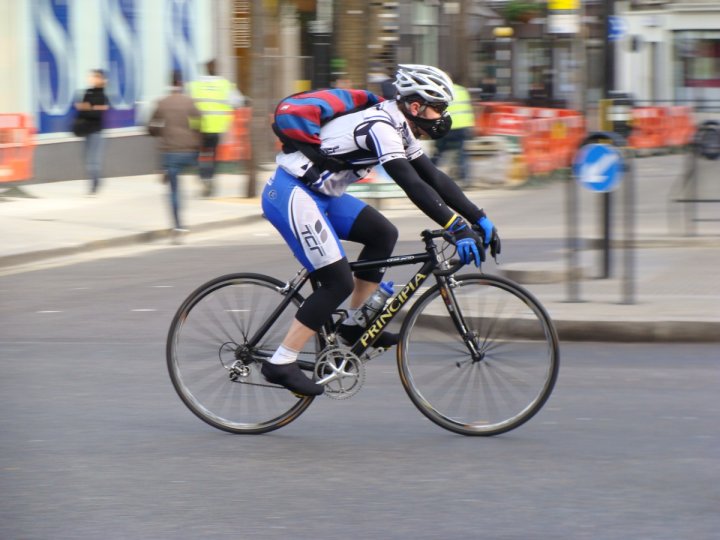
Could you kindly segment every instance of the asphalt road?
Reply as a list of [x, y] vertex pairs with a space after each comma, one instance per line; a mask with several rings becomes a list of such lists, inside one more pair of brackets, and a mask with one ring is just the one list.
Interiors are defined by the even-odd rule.
[[[469, 438], [447, 432], [428, 421], [411, 404], [400, 385], [393, 355], [387, 354], [370, 364], [366, 383], [359, 394], [344, 403], [321, 397], [296, 422], [264, 436], [236, 436], [217, 431], [194, 417], [174, 393], [165, 369], [164, 344], [169, 321], [181, 300], [199, 283], [225, 272], [272, 269], [272, 274], [290, 276], [295, 264], [260, 232], [240, 248], [236, 236], [202, 237], [183, 247], [144, 247], [115, 251], [111, 257], [78, 258], [0, 277], [0, 539], [138, 539], [423, 538], [714, 539], [720, 529], [720, 437], [717, 430], [720, 413], [717, 345], [563, 343], [560, 376], [554, 393], [543, 410], [525, 426], [495, 438]], [[533, 244], [525, 247], [549, 254], [557, 247]]]

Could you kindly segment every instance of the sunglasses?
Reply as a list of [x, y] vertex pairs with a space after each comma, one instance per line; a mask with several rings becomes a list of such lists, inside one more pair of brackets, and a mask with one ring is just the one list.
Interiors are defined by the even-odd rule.
[[448, 107], [448, 103], [442, 102], [436, 102], [434, 103], [425, 103], [425, 106], [430, 108], [437, 112], [437, 113], [442, 114], [446, 111]]

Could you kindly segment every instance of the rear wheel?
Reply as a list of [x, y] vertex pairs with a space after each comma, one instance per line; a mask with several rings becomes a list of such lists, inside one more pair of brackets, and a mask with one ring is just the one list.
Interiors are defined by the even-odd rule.
[[[298, 397], [282, 387], [268, 383], [260, 373], [262, 360], [270, 357], [280, 344], [303, 298], [297, 293], [291, 298], [290, 303], [254, 347], [248, 342], [266, 322], [285, 296], [282, 290], [284, 283], [274, 278], [258, 274], [233, 274], [220, 277], [201, 286], [188, 297], [176, 313], [170, 328], [166, 348], [168, 369], [174, 388], [191, 411], [208, 424], [225, 431], [242, 434], [259, 434], [279, 428], [296, 419], [312, 403], [313, 397]], [[301, 354], [301, 358], [313, 363], [318, 349], [317, 341], [311, 340]]]
[[438, 284], [431, 288], [411, 307], [401, 330], [401, 345], [398, 349], [398, 365], [403, 386], [413, 402], [424, 415], [443, 428], [466, 435], [490, 436], [506, 432], [523, 424], [538, 412], [551, 394], [557, 377], [559, 365], [559, 347], [557, 335], [551, 320], [539, 302], [527, 291], [511, 281], [488, 275], [463, 275], [451, 280], [455, 307], [467, 327], [469, 344], [465, 342], [443, 299]]

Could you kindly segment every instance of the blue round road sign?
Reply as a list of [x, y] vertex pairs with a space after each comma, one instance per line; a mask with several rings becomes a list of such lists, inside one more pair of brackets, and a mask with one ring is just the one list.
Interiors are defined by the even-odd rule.
[[574, 175], [581, 184], [588, 189], [599, 192], [608, 192], [615, 188], [622, 178], [624, 167], [622, 155], [616, 147], [604, 144], [589, 144], [580, 148], [574, 159], [573, 168]]

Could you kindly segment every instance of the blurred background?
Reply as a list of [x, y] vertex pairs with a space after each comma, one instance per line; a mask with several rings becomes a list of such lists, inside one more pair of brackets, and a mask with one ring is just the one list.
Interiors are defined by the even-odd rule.
[[[66, 145], [74, 142], [69, 130], [76, 94], [85, 87], [89, 69], [106, 69], [111, 110], [105, 121], [109, 138], [107, 176], [145, 174], [154, 169], [153, 155], [144, 142], [146, 118], [154, 102], [166, 93], [171, 69], [180, 70], [188, 82], [205, 73], [206, 62], [215, 59], [221, 75], [236, 83], [252, 112], [226, 137], [225, 160], [249, 159], [250, 137], [254, 138], [258, 161], [272, 161], [274, 138], [267, 125], [275, 103], [287, 94], [310, 88], [338, 86], [367, 88], [380, 92], [380, 83], [392, 75], [396, 63], [424, 63], [442, 67], [469, 90], [476, 108], [476, 136], [521, 136], [529, 131], [524, 119], [573, 116], [577, 119], [545, 126], [555, 132], [599, 129], [608, 118], [602, 99], [627, 98], [626, 106], [645, 109], [636, 114], [636, 127], [682, 122], [693, 126], [720, 108], [720, 6], [716, 0], [457, 0], [390, 0], [0, 0], [0, 79], [0, 113], [21, 115], [34, 132], [34, 169], [4, 174], [6, 181], [29, 175], [40, 181], [83, 177], [75, 159], [65, 159]], [[691, 135], [688, 130], [675, 141], [650, 141], [646, 134], [636, 133], [640, 146], [665, 147], [686, 144]], [[492, 102], [575, 112], [555, 113], [486, 107]]]
[[[0, 0], [0, 426], [0, 539], [410, 538], [717, 539], [720, 528], [719, 376], [720, 292], [720, 0]], [[562, 365], [557, 387], [541, 413], [515, 433], [481, 440], [443, 433], [419, 414], [405, 397], [389, 351], [369, 368], [366, 387], [350, 401], [318, 400], [304, 417], [273, 435], [239, 439], [209, 427], [193, 417], [172, 389], [164, 363], [167, 329], [182, 300], [202, 283], [222, 274], [251, 271], [289, 279], [298, 267], [277, 231], [264, 219], [257, 196], [273, 170], [277, 141], [270, 128], [274, 105], [287, 94], [314, 87], [362, 87], [379, 93], [398, 63], [436, 64], [469, 90], [472, 107], [466, 142], [468, 174], [461, 179], [457, 148], [437, 162], [496, 223], [504, 244], [500, 265], [489, 259], [482, 268], [527, 285], [553, 318], [562, 342]], [[178, 69], [189, 83], [205, 75], [209, 61], [243, 93], [242, 103], [221, 141], [215, 194], [203, 195], [194, 169], [182, 180], [183, 233], [174, 236], [167, 186], [160, 181], [158, 143], [147, 134], [148, 115], [169, 90], [171, 72]], [[82, 138], [72, 134], [75, 100], [86, 90], [90, 69], [107, 72], [102, 191], [89, 197]], [[401, 232], [396, 255], [418, 252], [418, 232], [432, 224], [394, 183], [378, 174], [348, 190], [380, 208]], [[607, 132], [623, 160], [605, 144], [580, 146], [595, 132]], [[403, 284], [411, 269], [392, 267], [387, 278]], [[585, 155], [579, 175], [570, 168], [577, 155]]]

